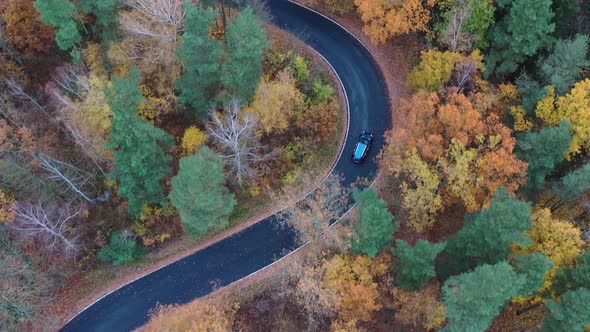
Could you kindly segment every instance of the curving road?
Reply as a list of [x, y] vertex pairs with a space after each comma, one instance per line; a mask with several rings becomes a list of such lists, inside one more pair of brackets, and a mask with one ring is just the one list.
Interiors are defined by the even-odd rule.
[[[131, 283], [109, 294], [80, 313], [63, 327], [63, 331], [128, 331], [147, 323], [149, 311], [158, 304], [183, 304], [211, 292], [214, 286], [225, 286], [259, 270], [297, 248], [292, 230], [278, 226], [277, 217], [273, 215], [238, 233]], [[333, 171], [344, 175], [345, 185], [360, 177], [372, 178], [377, 168], [372, 159], [380, 149], [383, 135], [390, 123], [387, 93], [381, 74], [368, 51], [350, 34], [338, 25], [324, 17], [287, 0], [270, 0], [268, 6], [276, 25], [297, 35], [305, 36], [305, 42], [319, 52], [332, 66], [340, 78], [348, 98], [350, 115], [350, 127], [343, 152]], [[358, 136], [364, 130], [375, 133], [376, 143], [368, 161], [361, 167], [350, 162], [350, 154]]]

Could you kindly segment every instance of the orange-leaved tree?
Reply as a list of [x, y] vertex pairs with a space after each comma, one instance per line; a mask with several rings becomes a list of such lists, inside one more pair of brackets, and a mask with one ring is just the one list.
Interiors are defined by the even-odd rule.
[[407, 0], [401, 1], [379, 0], [355, 0], [358, 12], [364, 24], [363, 30], [369, 37], [373, 43], [379, 44], [383, 43], [389, 38], [415, 31], [427, 31], [429, 22], [431, 17], [429, 7], [435, 6], [436, 0], [426, 0], [426, 7], [423, 0]]
[[7, 43], [14, 46], [17, 50], [30, 55], [37, 55], [43, 53], [47, 53], [53, 45], [55, 36], [55, 28], [44, 24], [40, 19], [40, 15], [33, 5], [34, 0], [7, 0], [0, 2], [0, 13], [4, 22], [4, 38]]
[[[415, 229], [420, 230], [431, 225], [433, 219], [428, 217], [446, 206], [461, 202], [471, 212], [476, 211], [487, 204], [493, 195], [500, 186], [505, 186], [510, 193], [514, 193], [525, 181], [526, 163], [517, 159], [514, 154], [515, 140], [510, 129], [503, 124], [495, 113], [478, 109], [467, 96], [450, 89], [445, 95], [431, 94], [421, 91], [400, 103], [400, 127], [387, 133], [387, 144], [382, 153], [381, 165], [388, 174], [401, 176], [404, 195], [414, 195], [418, 192], [428, 196], [404, 201], [404, 206], [410, 210], [410, 223]], [[424, 211], [424, 206], [417, 207], [416, 201], [430, 202], [430, 206]], [[409, 164], [420, 165], [426, 164], [411, 170], [403, 165]], [[442, 199], [442, 205], [435, 196], [440, 194]], [[420, 170], [421, 177], [415, 174]]]

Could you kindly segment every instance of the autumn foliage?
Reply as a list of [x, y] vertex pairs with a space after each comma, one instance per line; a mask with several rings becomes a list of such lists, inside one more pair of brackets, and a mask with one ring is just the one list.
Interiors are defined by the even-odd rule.
[[431, 15], [428, 7], [434, 6], [436, 0], [428, 0], [425, 7], [422, 0], [393, 1], [381, 0], [355, 0], [358, 12], [364, 24], [363, 30], [375, 44], [382, 44], [389, 38], [415, 31], [427, 31]]
[[53, 45], [55, 36], [55, 29], [42, 23], [38, 12], [33, 5], [34, 0], [7, 0], [0, 3], [0, 13], [5, 23], [4, 29], [5, 33], [3, 37], [8, 44], [12, 45], [18, 50], [26, 54], [33, 55], [37, 55], [47, 53]]
[[[387, 133], [387, 144], [382, 155], [381, 165], [389, 174], [402, 175], [404, 195], [413, 196], [426, 204], [417, 207], [414, 200], [404, 201], [404, 206], [409, 209], [412, 216], [411, 223], [417, 230], [429, 225], [433, 222], [428, 216], [446, 206], [460, 202], [470, 211], [475, 211], [486, 205], [500, 186], [504, 186], [513, 194], [525, 181], [526, 163], [519, 160], [514, 156], [515, 141], [509, 128], [504, 125], [496, 114], [487, 112], [487, 109], [481, 109], [464, 95], [449, 90], [443, 97], [435, 93], [418, 92], [408, 100], [402, 101], [399, 112], [403, 118], [398, 128]], [[405, 167], [409, 164], [420, 167]]]

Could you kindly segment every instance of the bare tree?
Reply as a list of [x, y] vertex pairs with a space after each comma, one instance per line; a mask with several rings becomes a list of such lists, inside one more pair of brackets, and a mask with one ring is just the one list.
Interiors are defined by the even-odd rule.
[[96, 203], [94, 199], [90, 198], [83, 188], [93, 185], [92, 184], [93, 175], [69, 163], [63, 162], [53, 158], [45, 154], [41, 153], [38, 156], [42, 170], [43, 169], [49, 173], [48, 178], [65, 184], [66, 188], [63, 193], [73, 191], [78, 196], [87, 201], [93, 204]]
[[[149, 61], [168, 63], [175, 57], [170, 57], [171, 53], [177, 45], [179, 37], [183, 30], [186, 16], [186, 12], [183, 0], [124, 0], [124, 3], [131, 9], [120, 14], [120, 25], [122, 30], [129, 35], [151, 40], [154, 42], [143, 44], [141, 48], [150, 53]], [[137, 56], [141, 53], [138, 49], [130, 49], [131, 53]]]
[[320, 186], [311, 193], [304, 199], [285, 211], [282, 216], [287, 223], [294, 228], [297, 233], [300, 243], [305, 243], [309, 242], [318, 248], [321, 242], [324, 231], [346, 211], [350, 195], [349, 189], [342, 186], [341, 182], [341, 178], [335, 175], [329, 175]]
[[461, 62], [457, 64], [457, 69], [454, 74], [451, 80], [451, 84], [456, 87], [459, 92], [466, 88], [467, 84], [473, 81], [473, 74], [475, 74], [477, 70], [477, 64], [475, 60], [471, 57], [465, 57]]
[[211, 120], [207, 127], [208, 135], [212, 137], [221, 151], [221, 157], [228, 161], [229, 173], [235, 183], [242, 186], [246, 180], [253, 178], [257, 175], [253, 167], [253, 165], [269, 157], [271, 153], [263, 153], [264, 148], [260, 144], [256, 135], [256, 131], [258, 124], [258, 120], [254, 114], [243, 112], [239, 101], [233, 99], [226, 107], [225, 112], [212, 112]]
[[82, 211], [81, 206], [74, 208], [69, 204], [60, 207], [50, 206], [39, 201], [34, 203], [30, 202], [19, 202], [15, 210], [16, 220], [9, 226], [20, 235], [26, 238], [33, 238], [42, 241], [49, 251], [53, 251], [63, 249], [65, 253], [77, 252], [78, 248], [75, 237], [72, 236], [71, 222], [81, 215]]
[[[97, 115], [103, 108], [107, 109], [104, 91], [104, 87], [96, 76], [90, 75], [84, 66], [74, 65], [65, 65], [55, 70], [53, 82], [48, 83], [45, 89], [47, 94], [50, 98], [52, 104], [57, 110], [58, 118], [61, 122], [65, 130], [82, 151], [96, 166], [101, 173], [105, 174], [101, 164], [107, 164], [110, 160], [108, 151], [105, 147], [106, 140], [103, 127], [96, 122], [101, 120]], [[104, 116], [108, 116], [108, 110]]]
[[452, 10], [449, 18], [449, 22], [446, 28], [442, 33], [441, 38], [441, 42], [448, 45], [453, 52], [462, 51], [469, 51], [473, 46], [475, 36], [465, 31], [464, 30], [464, 26], [471, 16], [472, 10], [467, 4], [466, 1], [461, 1], [461, 4]]

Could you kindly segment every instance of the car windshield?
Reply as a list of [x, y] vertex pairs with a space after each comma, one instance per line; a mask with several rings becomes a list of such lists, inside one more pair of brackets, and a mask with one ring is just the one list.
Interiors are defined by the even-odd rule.
[[357, 159], [361, 159], [368, 145], [368, 141], [364, 139], [361, 139], [358, 144], [355, 153], [354, 158]]

